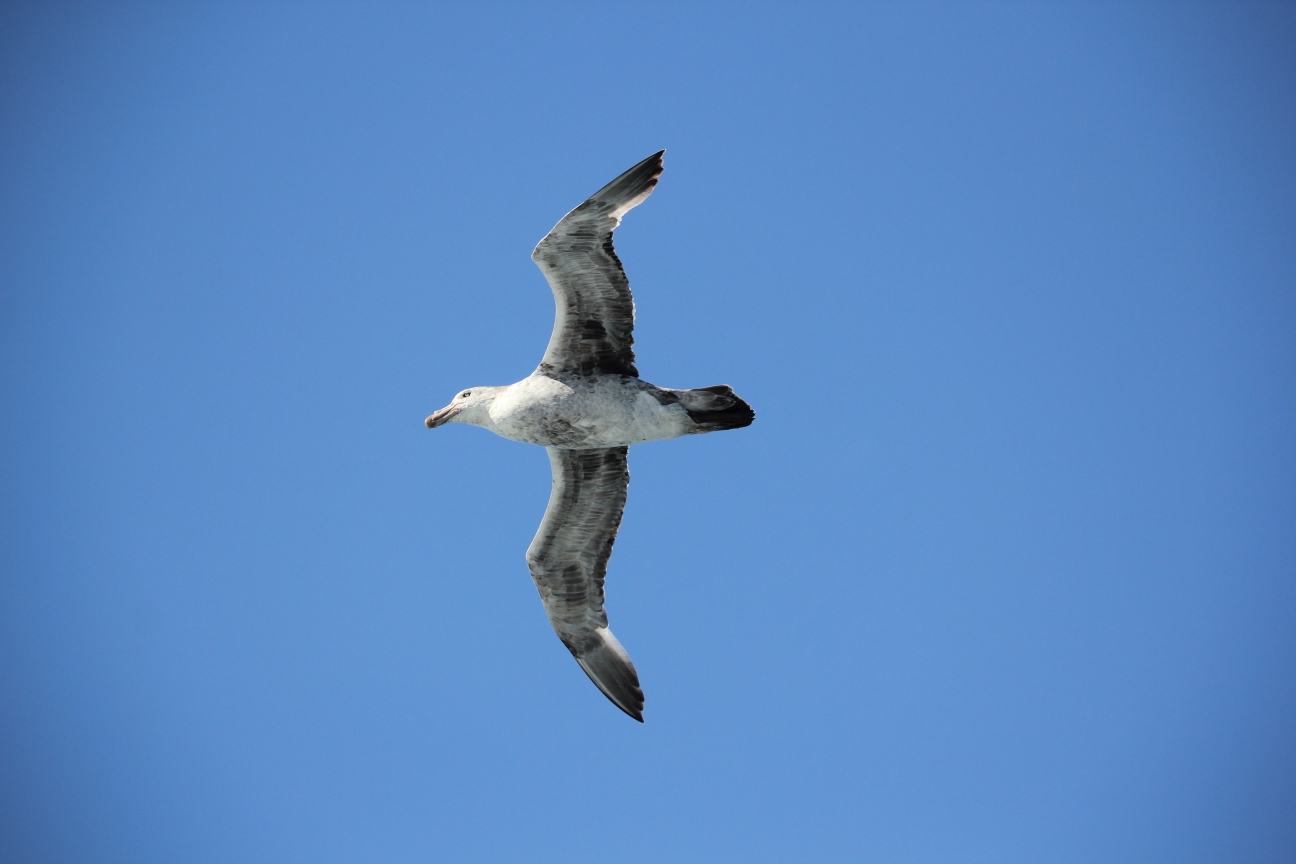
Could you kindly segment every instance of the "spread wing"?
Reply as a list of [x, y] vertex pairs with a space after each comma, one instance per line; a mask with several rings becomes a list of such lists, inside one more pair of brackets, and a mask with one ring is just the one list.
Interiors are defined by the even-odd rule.
[[623, 513], [629, 479], [626, 447], [584, 450], [548, 449], [553, 475], [552, 493], [540, 527], [527, 553], [528, 565], [554, 630], [598, 688], [623, 711], [642, 723], [643, 693], [632, 661], [608, 628], [603, 589], [607, 564]]
[[532, 256], [550, 284], [557, 305], [554, 330], [539, 369], [546, 372], [559, 371], [583, 375], [618, 374], [638, 377], [632, 348], [633, 340], [634, 306], [627, 277], [613, 247], [612, 234], [624, 214], [647, 198], [663, 170], [662, 150], [628, 170], [566, 215], [537, 246]]

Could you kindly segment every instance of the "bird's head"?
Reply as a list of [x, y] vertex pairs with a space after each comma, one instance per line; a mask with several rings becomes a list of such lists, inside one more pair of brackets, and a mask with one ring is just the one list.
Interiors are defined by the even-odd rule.
[[435, 428], [449, 422], [460, 422], [491, 428], [489, 410], [498, 392], [506, 388], [500, 387], [482, 386], [466, 389], [455, 396], [449, 405], [435, 412], [426, 419], [425, 424], [428, 428]]

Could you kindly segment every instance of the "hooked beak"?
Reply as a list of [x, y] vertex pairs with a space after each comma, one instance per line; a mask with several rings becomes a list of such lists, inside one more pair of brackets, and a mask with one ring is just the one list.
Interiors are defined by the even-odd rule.
[[457, 406], [451, 405], [439, 410], [435, 412], [426, 419], [425, 424], [429, 429], [435, 428], [448, 422], [457, 412]]

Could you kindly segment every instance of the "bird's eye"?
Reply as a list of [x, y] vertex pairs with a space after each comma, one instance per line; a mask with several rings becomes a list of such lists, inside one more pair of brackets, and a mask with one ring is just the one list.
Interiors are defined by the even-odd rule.
[[460, 398], [466, 398], [470, 396], [471, 395], [471, 391], [464, 391], [461, 395], [460, 393]]

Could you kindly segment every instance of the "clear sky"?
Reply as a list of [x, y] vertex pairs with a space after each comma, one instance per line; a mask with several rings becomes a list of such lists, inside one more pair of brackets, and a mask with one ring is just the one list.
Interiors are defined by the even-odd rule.
[[[0, 504], [0, 859], [38, 864], [457, 862], [1291, 862], [1296, 854], [1296, 6], [1235, 4], [148, 4], [6, 5], [0, 15]], [[528, 253], [560, 216], [628, 166], [667, 147], [663, 182], [616, 236], [638, 300], [638, 365], [645, 379], [673, 388], [731, 383], [759, 412], [752, 428], [633, 448], [629, 506], [607, 579], [609, 616], [644, 681], [646, 725], [632, 722], [599, 695], [552, 633], [522, 559], [550, 491], [545, 453], [466, 426], [427, 431], [421, 421], [463, 387], [518, 381], [538, 364], [552, 324], [552, 297]]]

